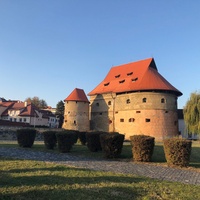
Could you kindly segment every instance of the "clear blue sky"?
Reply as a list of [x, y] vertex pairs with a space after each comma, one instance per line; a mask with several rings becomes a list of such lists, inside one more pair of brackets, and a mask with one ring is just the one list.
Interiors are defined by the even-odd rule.
[[175, 0], [162, 1], [160, 0], [107, 0], [0, 0], [0, 96], [9, 99], [20, 100], [24, 101], [28, 97], [32, 97], [37, 96], [47, 102], [50, 106], [55, 107], [58, 101], [65, 99], [75, 87], [84, 89], [87, 94], [102, 81], [112, 66], [118, 65], [151, 57], [154, 57], [159, 73], [166, 78], [169, 82], [183, 93], [183, 96], [178, 99], [178, 107], [182, 109], [189, 97], [191, 92], [200, 90], [200, 1], [196, 0], [191, 1]]

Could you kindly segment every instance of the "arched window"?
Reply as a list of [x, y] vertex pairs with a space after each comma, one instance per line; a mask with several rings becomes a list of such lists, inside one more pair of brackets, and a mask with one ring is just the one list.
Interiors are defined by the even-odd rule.
[[111, 101], [108, 101], [108, 105], [111, 105]]
[[133, 118], [129, 118], [129, 122], [134, 122], [136, 120]]
[[127, 99], [126, 102], [128, 105], [130, 103], [130, 99]]
[[147, 98], [143, 98], [142, 101], [144, 103], [148, 102], [147, 101]]
[[161, 103], [165, 103], [165, 99], [163, 97], [161, 100]]

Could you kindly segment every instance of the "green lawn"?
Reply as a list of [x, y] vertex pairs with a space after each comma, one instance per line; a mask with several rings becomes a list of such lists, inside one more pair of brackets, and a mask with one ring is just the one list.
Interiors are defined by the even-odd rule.
[[[154, 180], [149, 178], [141, 177], [134, 175], [125, 175], [106, 172], [100, 172], [83, 169], [69, 167], [56, 164], [42, 162], [38, 161], [18, 160], [0, 157], [0, 199], [18, 199], [23, 200], [36, 199], [34, 200], [43, 199], [67, 199], [86, 200], [111, 199], [115, 200], [144, 199], [144, 200], [171, 199], [183, 200], [188, 199], [200, 199], [200, 186], [189, 185], [185, 184]], [[97, 158], [102, 158], [102, 152], [90, 152], [87, 147], [76, 143], [69, 154]], [[190, 168], [196, 168], [196, 170], [200, 170], [200, 142], [193, 142], [193, 145], [191, 157]], [[155, 145], [152, 163], [163, 165], [166, 165], [162, 143], [160, 143]], [[130, 143], [125, 143], [120, 160], [123, 161], [132, 161], [132, 155]], [[59, 153], [57, 149], [53, 150], [46, 150], [43, 142], [35, 142], [34, 146], [29, 150], [40, 151], [47, 151], [56, 153]], [[0, 141], [0, 145], [8, 148], [11, 147], [15, 147], [19, 148], [17, 142], [4, 142]]]
[[118, 200], [141, 199], [145, 200], [149, 199], [153, 200], [154, 199], [178, 200], [200, 199], [200, 186], [189, 185], [177, 183], [173, 183], [164, 181], [159, 181], [133, 175], [125, 175], [106, 172], [100, 172], [83, 169], [74, 168], [55, 164], [36, 161], [5, 159], [1, 158], [0, 163], [0, 167], [1, 171], [0, 176], [0, 199], [16, 199], [20, 200], [24, 199], [29, 200], [35, 200], [44, 199], [49, 200], [54, 199], [58, 200], [67, 199], [86, 200], [111, 199]]

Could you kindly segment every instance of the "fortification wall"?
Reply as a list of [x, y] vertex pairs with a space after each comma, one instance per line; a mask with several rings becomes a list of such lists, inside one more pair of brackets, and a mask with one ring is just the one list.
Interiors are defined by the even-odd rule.
[[[25, 127], [21, 127], [5, 126], [0, 126], [0, 140], [17, 140], [16, 133], [17, 130], [20, 129], [24, 129], [22, 128], [26, 129]], [[39, 141], [43, 141], [43, 135], [42, 133], [46, 131], [62, 131], [62, 129], [58, 129], [46, 128], [35, 128], [37, 131], [36, 135], [36, 139], [34, 140]]]
[[132, 93], [116, 95], [107, 94], [103, 95], [93, 96], [91, 99], [91, 119], [92, 129], [96, 130], [109, 131], [117, 131], [124, 134], [127, 140], [132, 135], [139, 134], [143, 134], [153, 136], [158, 140], [162, 140], [165, 138], [176, 136], [178, 135], [178, 126], [177, 103], [177, 98], [174, 94], [151, 92], [142, 92], [138, 93]]
[[65, 108], [64, 119], [63, 128], [66, 129], [70, 129], [82, 131], [87, 131], [90, 129], [89, 120], [89, 103], [85, 102], [70, 101], [66, 101], [68, 102], [65, 102]]

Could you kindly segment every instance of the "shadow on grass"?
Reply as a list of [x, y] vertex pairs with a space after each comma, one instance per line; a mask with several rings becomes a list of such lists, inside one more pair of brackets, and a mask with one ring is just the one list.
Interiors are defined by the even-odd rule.
[[[0, 199], [68, 199], [110, 199], [110, 198], [118, 200], [119, 199], [133, 199], [140, 196], [145, 194], [145, 191], [136, 184], [147, 181], [148, 179], [140, 177], [117, 175], [111, 173], [97, 172], [85, 169], [78, 169], [69, 167], [59, 166], [54, 166], [46, 164], [47, 168], [45, 166], [39, 167], [34, 167], [34, 165], [38, 163], [33, 161], [33, 165], [28, 168], [13, 168], [9, 170], [1, 171], [0, 178], [0, 189], [5, 192], [0, 194]], [[22, 166], [23, 165], [23, 161], [18, 160]], [[6, 159], [5, 161], [12, 161], [12, 160]], [[127, 185], [132, 185], [132, 187], [128, 187]]]
[[141, 199], [147, 192], [143, 191], [142, 193], [139, 188], [115, 187], [101, 187], [95, 186], [97, 187], [93, 187], [77, 188], [79, 189], [73, 188], [57, 188], [53, 188], [49, 190], [32, 190], [24, 192], [21, 192], [13, 194], [0, 195], [0, 199], [2, 200], [11, 199], [16, 199], [14, 200], [23, 199], [30, 200], [34, 199], [41, 200], [56, 200], [54, 199], [64, 200], [68, 199], [72, 200], [76, 199], [77, 200], [84, 200], [82, 199], [91, 200], [108, 200], [112, 199], [117, 200], [128, 200]]

